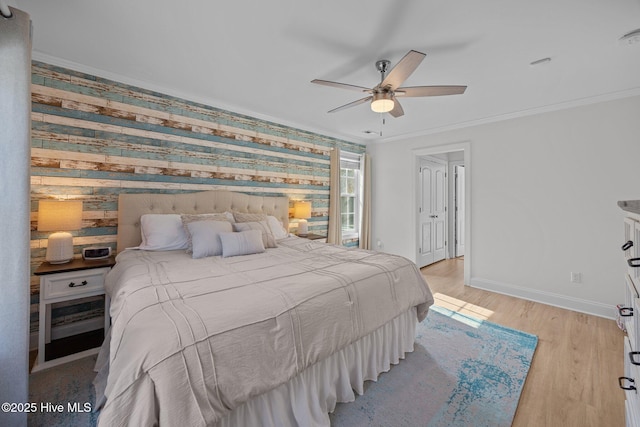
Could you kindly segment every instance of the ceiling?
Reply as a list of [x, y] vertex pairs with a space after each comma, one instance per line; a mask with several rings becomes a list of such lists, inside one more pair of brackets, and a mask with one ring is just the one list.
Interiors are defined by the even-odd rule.
[[[640, 0], [549, 0], [527, 1], [499, 0], [422, 0], [314, 1], [292, 0], [188, 0], [180, 3], [166, 0], [106, 1], [90, 0], [8, 0], [8, 4], [30, 13], [34, 24], [34, 59], [61, 65], [249, 115], [356, 142], [387, 141], [553, 109], [640, 93], [640, 43], [630, 44], [618, 41], [625, 34], [640, 28]], [[316, 78], [372, 87], [381, 79], [374, 65], [377, 59], [389, 59], [394, 66], [412, 48], [428, 55], [404, 85], [468, 85], [466, 94], [443, 97], [402, 99], [405, 115], [399, 118], [372, 112], [367, 104], [328, 115], [327, 111], [364, 96], [356, 92], [310, 84]], [[550, 57], [552, 61], [533, 66], [530, 62]]]

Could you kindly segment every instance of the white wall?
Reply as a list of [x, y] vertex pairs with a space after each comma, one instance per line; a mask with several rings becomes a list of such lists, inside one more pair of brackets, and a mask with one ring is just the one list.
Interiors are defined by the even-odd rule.
[[[614, 305], [623, 301], [624, 265], [621, 253], [623, 212], [615, 205], [618, 200], [640, 199], [640, 97], [636, 96], [596, 104], [482, 125], [400, 141], [368, 146], [373, 161], [373, 242], [382, 241], [382, 250], [415, 259], [415, 229], [413, 211], [415, 193], [414, 154], [430, 147], [469, 141], [470, 145], [469, 167], [471, 200], [466, 212], [470, 215], [471, 259], [470, 264], [471, 285], [608, 317], [614, 316]], [[569, 281], [571, 271], [582, 273], [582, 284], [574, 284]]]

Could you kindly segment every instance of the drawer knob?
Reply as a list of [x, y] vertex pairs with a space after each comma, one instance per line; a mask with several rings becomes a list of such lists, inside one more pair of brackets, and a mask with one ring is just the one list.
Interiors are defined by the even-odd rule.
[[622, 317], [629, 317], [633, 316], [633, 308], [631, 307], [618, 307], [619, 315]]
[[89, 283], [85, 280], [84, 280], [79, 284], [74, 283], [76, 282], [70, 282], [68, 285], [68, 287], [78, 287], [85, 286]]
[[633, 247], [633, 241], [630, 240], [628, 241], [622, 245], [621, 249], [624, 251], [625, 251]]
[[635, 365], [640, 365], [640, 361], [636, 361], [635, 356], [640, 355], [640, 351], [632, 351], [628, 353], [630, 358], [631, 363]]
[[[624, 390], [636, 390], [636, 387], [633, 385], [635, 382], [633, 378], [625, 377], [624, 376], [618, 378], [619, 383], [619, 387]], [[623, 383], [625, 380], [632, 384], [628, 385], [630, 386], [624, 386]]]
[[636, 257], [638, 258], [629, 258], [627, 261], [628, 265], [631, 267], [636, 267], [634, 268], [640, 267], [640, 257]]

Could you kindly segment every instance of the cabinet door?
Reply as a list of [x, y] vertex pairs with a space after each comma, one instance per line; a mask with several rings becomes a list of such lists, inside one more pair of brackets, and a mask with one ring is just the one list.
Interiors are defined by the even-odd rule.
[[635, 228], [636, 221], [629, 217], [624, 218], [624, 242], [622, 243], [630, 242], [631, 246], [627, 245], [624, 251], [624, 255], [626, 259], [631, 258], [635, 256], [634, 238]]
[[635, 390], [624, 390], [626, 402], [626, 415], [627, 425], [638, 426], [640, 421], [640, 396], [637, 389], [640, 388], [640, 367], [632, 364], [630, 360], [629, 354], [632, 350], [629, 340], [625, 339], [624, 344], [624, 375], [627, 379], [620, 384], [626, 387], [632, 386], [637, 388]]
[[625, 328], [630, 341], [633, 349], [637, 348], [638, 339], [635, 332], [640, 330], [640, 312], [637, 311], [640, 310], [640, 296], [629, 275], [626, 275], [625, 302], [624, 306], [628, 310], [622, 310], [620, 314], [624, 314], [623, 319]]
[[[625, 233], [628, 226], [629, 227], [630, 237], [624, 242], [632, 242], [633, 246], [625, 251], [625, 258], [628, 263], [631, 259], [631, 263], [628, 268], [629, 275], [637, 289], [640, 289], [640, 266], [640, 262], [633, 260], [640, 260], [640, 222], [630, 219], [625, 219]], [[630, 265], [639, 265], [638, 267], [633, 267]]]

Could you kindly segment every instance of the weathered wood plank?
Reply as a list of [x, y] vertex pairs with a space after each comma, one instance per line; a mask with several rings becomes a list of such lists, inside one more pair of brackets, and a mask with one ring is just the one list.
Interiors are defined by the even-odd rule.
[[[179, 176], [212, 177], [227, 175], [245, 175], [258, 182], [283, 182], [291, 184], [298, 183], [302, 185], [328, 185], [328, 176], [312, 176], [256, 169], [249, 170], [229, 167], [201, 164], [195, 164], [175, 162], [101, 155], [73, 152], [65, 152], [65, 160], [57, 160], [63, 154], [56, 150], [33, 148], [32, 153], [32, 166], [36, 167], [40, 166], [44, 167], [104, 171], [153, 174]], [[251, 167], [260, 167], [259, 161], [249, 161]]]
[[[119, 158], [118, 162], [134, 162], [141, 161], [141, 157], [131, 157], [136, 153], [145, 155], [149, 160], [153, 160], [154, 157], [160, 161], [180, 160], [194, 169], [206, 164], [227, 166], [231, 165], [238, 168], [256, 167], [260, 170], [275, 172], [281, 171], [290, 174], [293, 169], [299, 174], [323, 177], [329, 177], [328, 165], [313, 163], [308, 160], [304, 162], [270, 156], [262, 156], [258, 157], [245, 155], [241, 156], [235, 155], [227, 150], [217, 150], [213, 153], [196, 151], [170, 146], [159, 146], [151, 144], [139, 144], [111, 139], [86, 137], [82, 136], [72, 136], [40, 130], [35, 130], [33, 134], [34, 138], [40, 141], [65, 142], [75, 145], [79, 152], [99, 152], [114, 154], [121, 154], [125, 160]], [[64, 150], [66, 146], [54, 147], [55, 151]], [[91, 147], [90, 151], [87, 151], [87, 147]]]
[[[232, 145], [221, 142], [162, 133], [140, 129], [123, 127], [97, 122], [92, 122], [84, 120], [48, 114], [43, 114], [43, 121], [47, 123], [55, 124], [99, 131], [104, 131], [128, 135], [174, 142], [190, 144], [235, 151], [252, 154], [259, 156], [275, 156], [304, 161], [310, 161], [309, 157], [278, 152], [278, 153], [268, 150], [243, 146]], [[329, 159], [313, 159], [320, 164], [329, 164]]]
[[320, 189], [274, 188], [256, 187], [249, 185], [224, 185], [202, 184], [191, 184], [164, 182], [154, 182], [122, 180], [94, 179], [86, 178], [73, 178], [49, 176], [31, 176], [31, 185], [59, 186], [80, 187], [111, 187], [125, 189], [171, 190], [181, 190], [200, 191], [216, 189], [222, 189], [232, 191], [237, 191], [261, 194], [268, 192], [276, 192], [280, 194], [297, 195], [328, 195], [328, 189]]
[[46, 99], [50, 102], [41, 102], [50, 105], [62, 106], [66, 108], [124, 118], [137, 121], [198, 132], [202, 131], [207, 134], [214, 134], [219, 130], [219, 135], [237, 139], [256, 142], [262, 144], [325, 155], [329, 155], [330, 147], [306, 142], [302, 140], [298, 141], [280, 136], [261, 133], [254, 130], [241, 128], [188, 117], [114, 101], [106, 101], [99, 98], [38, 85], [34, 85], [32, 98], [36, 103], [40, 99]]

